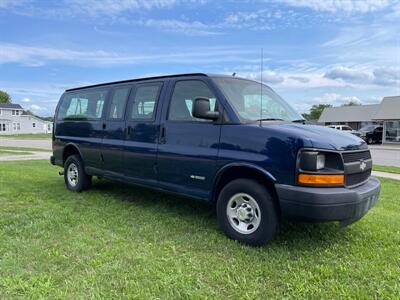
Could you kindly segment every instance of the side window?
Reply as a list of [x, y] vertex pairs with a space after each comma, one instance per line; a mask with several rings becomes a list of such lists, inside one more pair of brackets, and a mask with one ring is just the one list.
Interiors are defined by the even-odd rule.
[[114, 90], [110, 105], [108, 116], [109, 119], [122, 119], [124, 116], [125, 105], [127, 100], [130, 89], [130, 87], [121, 87]]
[[134, 120], [137, 119], [144, 119], [149, 120], [153, 119], [157, 101], [158, 101], [159, 95], [162, 85], [161, 83], [151, 84], [139, 85], [137, 86], [132, 106], [130, 118]]
[[206, 97], [210, 99], [210, 107], [213, 112], [216, 108], [216, 98], [209, 88], [203, 81], [197, 80], [185, 80], [176, 82], [170, 103], [168, 119], [175, 121], [206, 121], [208, 120], [199, 119], [192, 116], [192, 109], [194, 100], [199, 97]]
[[60, 120], [97, 120], [101, 118], [104, 106], [107, 90], [103, 90], [101, 91], [86, 91], [79, 93], [75, 93], [64, 97], [61, 104], [59, 108], [57, 119]]

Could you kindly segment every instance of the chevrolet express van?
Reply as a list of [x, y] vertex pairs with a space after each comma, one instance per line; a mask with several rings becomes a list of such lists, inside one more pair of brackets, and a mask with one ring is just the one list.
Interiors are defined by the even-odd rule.
[[93, 176], [121, 181], [215, 203], [219, 225], [228, 237], [252, 245], [262, 245], [271, 242], [278, 232], [282, 217], [321, 221], [338, 221], [349, 224], [361, 218], [379, 200], [380, 182], [371, 176], [372, 160], [366, 143], [356, 136], [321, 126], [304, 125], [302, 117], [270, 88], [258, 82], [236, 77], [200, 74], [182, 74], [138, 79], [94, 85], [66, 90], [56, 108], [53, 136], [53, 153], [51, 163], [62, 167], [66, 186], [71, 191], [79, 192], [89, 188]]

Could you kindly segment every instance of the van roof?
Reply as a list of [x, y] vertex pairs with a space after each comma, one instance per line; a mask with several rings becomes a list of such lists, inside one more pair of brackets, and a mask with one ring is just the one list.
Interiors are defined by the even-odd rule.
[[[198, 73], [185, 73], [183, 74], [164, 75], [160, 76], [147, 77], [132, 79], [119, 81], [104, 83], [85, 86], [74, 88], [67, 89], [66, 92], [72, 91], [89, 88], [107, 86], [116, 84], [120, 84], [134, 82], [141, 81], [158, 79], [171, 78], [177, 77], [192, 76], [201, 76], [210, 77], [211, 75], [212, 74]], [[225, 76], [223, 75], [217, 75], [220, 76]]]

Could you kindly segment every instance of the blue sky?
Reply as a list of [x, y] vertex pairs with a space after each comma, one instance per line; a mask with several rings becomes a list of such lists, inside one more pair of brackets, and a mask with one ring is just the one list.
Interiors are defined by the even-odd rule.
[[14, 102], [43, 116], [52, 115], [59, 97], [66, 88], [89, 84], [126, 79], [149, 75], [187, 72], [236, 73], [241, 76], [260, 79], [260, 49], [264, 48], [264, 81], [280, 94], [300, 112], [306, 112], [313, 104], [324, 103], [339, 105], [352, 100], [367, 104], [377, 103], [385, 96], [400, 95], [400, 0], [254, 0], [232, 1], [184, 0], [86, 0], [0, 0], [0, 88], [10, 93]]

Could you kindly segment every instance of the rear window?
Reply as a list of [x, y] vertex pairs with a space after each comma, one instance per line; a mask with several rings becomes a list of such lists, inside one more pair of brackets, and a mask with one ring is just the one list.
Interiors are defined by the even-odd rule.
[[83, 91], [79, 93], [68, 94], [64, 96], [60, 105], [57, 118], [59, 120], [96, 120], [101, 119], [103, 111], [104, 105], [105, 100], [107, 92], [106, 90], [97, 90], [95, 91]]

